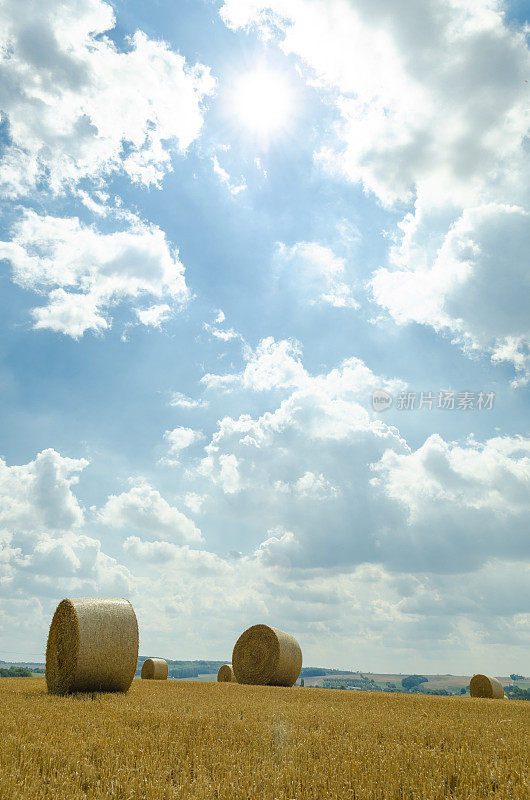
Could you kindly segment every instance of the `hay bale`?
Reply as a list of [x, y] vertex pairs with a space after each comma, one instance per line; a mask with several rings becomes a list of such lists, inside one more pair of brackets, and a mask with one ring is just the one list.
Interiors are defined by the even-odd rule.
[[289, 634], [266, 625], [260, 624], [251, 627], [242, 633], [234, 646], [232, 660], [233, 669], [237, 682], [247, 684], [284, 686], [293, 686], [299, 676], [302, 665], [302, 653], [299, 645], [295, 638]]
[[81, 691], [128, 691], [136, 671], [139, 638], [137, 620], [131, 604], [125, 599], [109, 598], [62, 599], [55, 612], [50, 628], [47, 645], [45, 674], [48, 691], [55, 694], [65, 694]]
[[499, 699], [504, 699], [504, 690], [502, 685], [498, 679], [481, 674], [475, 674], [470, 681], [470, 696], [473, 697]]
[[231, 664], [223, 664], [219, 669], [217, 675], [217, 682], [237, 682], [234, 673], [233, 669]]
[[168, 665], [166, 660], [161, 658], [147, 658], [144, 662], [141, 669], [141, 679], [160, 680], [166, 680], [168, 676]]

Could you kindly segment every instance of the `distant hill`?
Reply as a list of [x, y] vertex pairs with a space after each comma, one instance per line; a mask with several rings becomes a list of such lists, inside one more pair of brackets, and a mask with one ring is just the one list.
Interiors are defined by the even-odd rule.
[[[468, 694], [470, 676], [456, 676], [448, 674], [424, 675], [421, 685], [407, 689], [401, 683], [411, 677], [410, 673], [393, 673], [380, 674], [309, 666], [303, 667], [297, 685], [303, 679], [306, 687], [352, 689], [368, 691], [399, 692], [415, 692], [433, 694]], [[184, 680], [215, 681], [218, 669], [223, 664], [231, 662], [229, 658], [224, 660], [175, 660], [167, 659], [169, 669], [168, 674], [169, 678]], [[514, 674], [517, 680], [513, 680], [512, 676], [503, 677], [497, 676], [503, 685], [508, 696], [523, 699], [530, 699], [530, 680]], [[30, 670], [33, 675], [44, 675], [45, 667], [44, 662], [9, 662], [0, 660], [0, 670], [21, 667]], [[135, 676], [139, 678], [143, 662], [150, 656], [140, 655]]]
[[[230, 663], [230, 659], [218, 661], [198, 660], [176, 660], [166, 659], [168, 666], [168, 677], [179, 679], [198, 677], [202, 675], [211, 675], [216, 674], [222, 664]], [[142, 665], [146, 659], [154, 656], [139, 656], [136, 676], [140, 676]]]

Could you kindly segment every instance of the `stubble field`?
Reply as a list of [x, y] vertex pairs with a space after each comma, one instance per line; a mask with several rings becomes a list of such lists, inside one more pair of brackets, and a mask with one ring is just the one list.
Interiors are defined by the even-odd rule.
[[0, 679], [0, 794], [3, 800], [52, 798], [56, 800], [98, 799], [193, 800], [343, 800], [420, 800], [494, 798], [528, 800], [527, 763], [529, 704], [522, 701], [501, 701], [296, 688], [257, 687], [210, 683], [134, 681], [128, 695], [49, 696], [43, 679]]

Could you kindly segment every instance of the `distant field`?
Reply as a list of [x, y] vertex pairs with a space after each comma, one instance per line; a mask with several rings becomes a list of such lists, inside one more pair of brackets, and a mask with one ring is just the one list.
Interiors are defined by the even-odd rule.
[[[334, 673], [323, 675], [304, 678], [305, 686], [322, 686], [323, 681], [327, 679], [344, 678], [360, 678], [362, 676], [369, 679], [373, 679], [376, 684], [385, 689], [386, 683], [394, 683], [397, 687], [401, 687], [401, 680], [411, 673], [396, 674], [354, 673]], [[447, 691], [454, 692], [469, 685], [470, 676], [424, 675], [428, 678], [428, 682], [420, 685], [427, 689], [446, 689]], [[504, 686], [512, 683], [509, 677], [500, 677], [501, 682]], [[518, 681], [516, 684], [524, 688], [529, 681]]]
[[171, 679], [173, 680], [193, 682], [212, 682], [217, 681], [217, 672], [213, 673], [202, 674], [196, 677], [192, 678], [185, 678]]
[[43, 679], [0, 678], [0, 716], [2, 723], [0, 762], [2, 800], [200, 800], [385, 800], [484, 800], [527, 800], [525, 777], [527, 756], [528, 704], [522, 701], [495, 701], [431, 696], [242, 686], [235, 684], [180, 681], [153, 682], [135, 680], [128, 695], [82, 695], [62, 698], [47, 695]]

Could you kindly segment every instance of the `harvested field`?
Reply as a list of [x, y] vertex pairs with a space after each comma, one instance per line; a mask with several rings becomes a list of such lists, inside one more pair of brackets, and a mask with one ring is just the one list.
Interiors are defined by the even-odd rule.
[[476, 800], [485, 798], [527, 800], [526, 771], [529, 704], [522, 701], [495, 703], [488, 700], [240, 685], [225, 683], [135, 681], [127, 694], [84, 694], [63, 697], [47, 694], [44, 679], [0, 678], [0, 717], [3, 721], [0, 754], [2, 800], [81, 800], [137, 800], [325, 800], [403, 800]]

